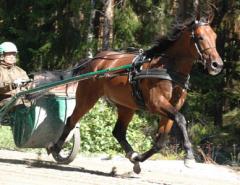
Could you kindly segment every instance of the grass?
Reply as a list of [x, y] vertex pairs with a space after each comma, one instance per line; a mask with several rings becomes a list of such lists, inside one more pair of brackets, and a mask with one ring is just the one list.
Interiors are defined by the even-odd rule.
[[15, 150], [18, 148], [15, 145], [13, 138], [11, 127], [5, 126], [0, 126], [0, 149], [6, 149]]

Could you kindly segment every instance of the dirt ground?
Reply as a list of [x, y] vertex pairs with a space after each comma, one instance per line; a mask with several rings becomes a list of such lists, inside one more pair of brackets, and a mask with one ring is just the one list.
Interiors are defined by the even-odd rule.
[[0, 185], [54, 185], [52, 184], [61, 185], [116, 185], [168, 185], [240, 185], [240, 172], [238, 172], [226, 167], [215, 165], [196, 163], [193, 168], [188, 168], [184, 166], [183, 161], [163, 161], [159, 160], [155, 161], [149, 160], [141, 164], [142, 171], [139, 175], [132, 173], [132, 164], [127, 159], [120, 157], [115, 157], [112, 159], [107, 159], [103, 156], [91, 157], [80, 155], [69, 165], [60, 165], [55, 163], [51, 156], [47, 156], [47, 154], [39, 154], [4, 150], [0, 150]]

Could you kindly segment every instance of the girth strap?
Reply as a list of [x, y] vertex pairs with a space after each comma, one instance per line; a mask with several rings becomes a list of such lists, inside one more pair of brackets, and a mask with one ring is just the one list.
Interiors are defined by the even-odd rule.
[[160, 68], [153, 68], [151, 69], [141, 70], [140, 72], [136, 73], [132, 79], [135, 80], [137, 80], [147, 78], [153, 78], [165, 80], [169, 80], [174, 82], [181, 86], [182, 87], [186, 89], [189, 89], [189, 83], [190, 75], [185, 76], [179, 73], [167, 70], [168, 69]]

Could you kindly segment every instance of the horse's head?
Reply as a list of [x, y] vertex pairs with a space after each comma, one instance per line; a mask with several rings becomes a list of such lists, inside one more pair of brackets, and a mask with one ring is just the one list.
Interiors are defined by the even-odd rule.
[[194, 50], [195, 54], [197, 57], [207, 69], [210, 75], [216, 75], [220, 73], [223, 67], [223, 62], [217, 51], [216, 46], [216, 40], [217, 36], [216, 34], [208, 23], [199, 21], [195, 21], [195, 22], [191, 28], [191, 32], [192, 40], [194, 44], [195, 48]]

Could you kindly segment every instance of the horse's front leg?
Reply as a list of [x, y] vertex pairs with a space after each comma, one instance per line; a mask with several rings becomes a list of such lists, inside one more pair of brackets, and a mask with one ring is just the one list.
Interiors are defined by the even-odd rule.
[[[66, 124], [64, 127], [62, 134], [56, 143], [52, 146], [48, 148], [48, 153], [53, 153], [51, 152], [59, 153], [61, 150], [65, 141], [72, 129], [74, 129], [77, 123], [95, 104], [101, 96], [101, 92], [98, 87], [100, 87], [99, 86], [96, 80], [94, 84], [94, 82], [86, 80], [88, 81], [83, 81], [79, 82], [78, 87], [76, 93], [76, 104], [72, 114], [67, 120]], [[95, 87], [95, 91], [92, 90], [92, 87]]]
[[143, 162], [149, 158], [153, 155], [161, 150], [166, 144], [167, 138], [169, 131], [166, 131], [170, 128], [171, 129], [173, 121], [168, 118], [164, 117], [163, 117], [160, 122], [160, 127], [159, 131], [160, 131], [156, 137], [155, 142], [151, 149], [140, 155], [135, 158], [135, 160], [140, 160], [138, 161]]
[[65, 141], [71, 131], [71, 130], [75, 127], [71, 126], [70, 121], [70, 117], [68, 117], [67, 120], [66, 125], [64, 127], [62, 135], [60, 137], [56, 143], [48, 148], [47, 149], [48, 154], [53, 153], [58, 153], [56, 154], [60, 153], [60, 152]]

